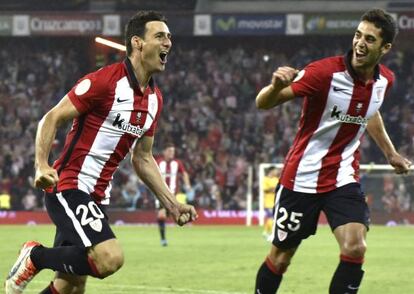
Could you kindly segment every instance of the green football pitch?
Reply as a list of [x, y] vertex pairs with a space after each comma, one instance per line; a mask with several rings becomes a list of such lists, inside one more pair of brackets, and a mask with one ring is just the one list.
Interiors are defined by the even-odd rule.
[[[86, 294], [162, 293], [221, 294], [252, 294], [257, 269], [262, 262], [270, 246], [261, 236], [261, 229], [257, 227], [227, 226], [208, 226], [168, 227], [167, 231], [169, 247], [160, 247], [157, 226], [113, 226], [125, 252], [125, 264], [121, 270], [105, 280], [89, 279]], [[368, 235], [368, 249], [365, 266], [365, 277], [359, 292], [363, 294], [407, 294], [414, 293], [414, 227], [387, 227], [373, 226]], [[317, 235], [303, 242], [283, 280], [279, 293], [312, 294], [326, 293], [331, 276], [337, 265], [339, 255], [337, 245], [328, 227], [319, 227]], [[10, 266], [14, 263], [18, 249], [23, 242], [30, 239], [38, 240], [47, 245], [51, 244], [54, 233], [53, 226], [0, 226], [1, 245], [0, 250], [0, 275], [5, 278]], [[29, 284], [26, 293], [37, 293], [47, 285], [53, 275], [51, 271], [44, 270]]]

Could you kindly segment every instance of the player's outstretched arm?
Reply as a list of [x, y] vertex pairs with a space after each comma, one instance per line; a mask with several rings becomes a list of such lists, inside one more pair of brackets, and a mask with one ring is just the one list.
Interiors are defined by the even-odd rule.
[[399, 154], [396, 150], [386, 130], [383, 122], [382, 117], [379, 111], [368, 121], [367, 130], [369, 134], [374, 140], [381, 150], [388, 161], [394, 168], [397, 174], [403, 174], [408, 172], [411, 165], [411, 161], [410, 161]]
[[272, 79], [270, 84], [262, 89], [258, 94], [256, 98], [256, 107], [259, 109], [269, 109], [295, 98], [293, 91], [290, 86], [290, 85], [296, 76], [299, 70], [289, 67], [280, 67], [272, 74]]
[[162, 177], [152, 153], [153, 137], [145, 136], [138, 140], [133, 151], [131, 159], [132, 164], [137, 174], [141, 179], [156, 196], [163, 205], [170, 213], [173, 217], [176, 223], [181, 226], [187, 223], [195, 220], [198, 216], [193, 206], [179, 203], [169, 189]]
[[38, 125], [35, 142], [35, 170], [36, 168], [34, 183], [35, 187], [43, 189], [50, 187], [55, 186], [58, 181], [58, 176], [56, 170], [49, 165], [48, 160], [52, 144], [55, 138], [57, 129], [63, 122], [70, 120], [79, 115], [79, 113], [66, 95], [59, 103], [43, 116]]

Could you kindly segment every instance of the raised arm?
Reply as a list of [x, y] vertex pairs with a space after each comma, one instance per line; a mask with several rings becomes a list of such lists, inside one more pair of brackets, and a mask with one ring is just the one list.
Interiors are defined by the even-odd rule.
[[43, 116], [38, 125], [35, 142], [35, 167], [36, 171], [34, 183], [35, 187], [44, 189], [55, 186], [58, 181], [58, 176], [57, 171], [50, 166], [48, 162], [50, 152], [52, 144], [55, 138], [58, 127], [64, 122], [72, 119], [75, 117], [79, 116], [79, 113], [66, 95], [59, 103]]
[[269, 109], [279, 105], [296, 97], [295, 96], [292, 89], [290, 85], [296, 76], [299, 71], [295, 69], [290, 67], [280, 67], [273, 73], [271, 83], [260, 91], [256, 98], [256, 107], [259, 109]]
[[396, 150], [385, 128], [381, 115], [378, 110], [377, 113], [368, 121], [367, 130], [369, 134], [374, 140], [378, 146], [382, 151], [384, 155], [388, 161], [394, 168], [397, 174], [407, 173], [411, 164], [409, 160], [400, 155]]
[[144, 136], [136, 144], [132, 154], [131, 162], [137, 174], [141, 179], [155, 195], [166, 209], [171, 213], [176, 223], [182, 225], [194, 220], [198, 217], [196, 212], [193, 206], [178, 203], [178, 202], [173, 194], [169, 189], [163, 179], [152, 153], [153, 137]]

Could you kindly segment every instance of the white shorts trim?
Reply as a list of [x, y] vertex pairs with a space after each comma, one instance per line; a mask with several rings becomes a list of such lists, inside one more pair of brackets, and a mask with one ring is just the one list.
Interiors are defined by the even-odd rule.
[[57, 192], [56, 195], [58, 200], [64, 208], [67, 215], [71, 220], [73, 224], [75, 229], [82, 241], [85, 247], [89, 247], [93, 245], [83, 230], [81, 225], [75, 216], [73, 211], [70, 208], [66, 200], [63, 196], [61, 192]]

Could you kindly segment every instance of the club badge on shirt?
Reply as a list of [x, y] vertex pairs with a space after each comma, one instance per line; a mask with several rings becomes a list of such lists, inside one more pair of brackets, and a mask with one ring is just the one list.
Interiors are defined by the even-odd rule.
[[80, 96], [84, 94], [90, 89], [91, 85], [91, 80], [89, 79], [85, 79], [79, 83], [76, 87], [75, 90], [75, 94], [78, 96]]

